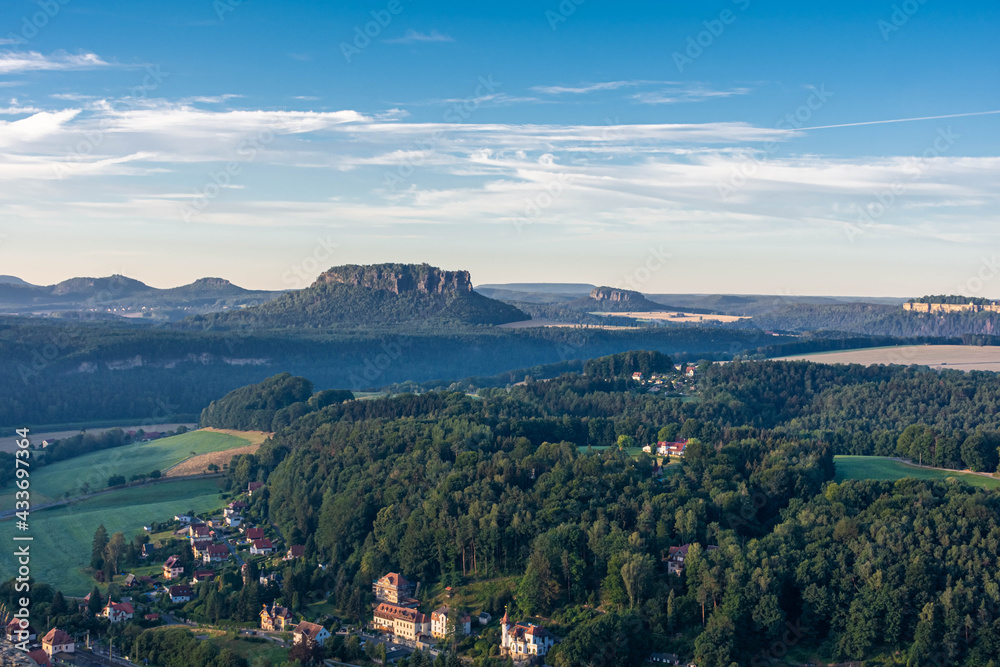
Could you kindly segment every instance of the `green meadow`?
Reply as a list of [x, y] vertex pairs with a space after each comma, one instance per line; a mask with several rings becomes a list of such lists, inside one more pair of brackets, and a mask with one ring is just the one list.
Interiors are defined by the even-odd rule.
[[[103, 523], [110, 534], [122, 531], [128, 540], [141, 531], [144, 524], [168, 519], [179, 513], [213, 511], [224, 504], [220, 494], [220, 480], [215, 478], [185, 480], [179, 477], [177, 481], [168, 481], [151, 485], [121, 489], [65, 506], [34, 512], [30, 515], [30, 530], [26, 534], [31, 536], [31, 574], [37, 580], [55, 586], [68, 595], [82, 596], [89, 592], [94, 582], [83, 570], [90, 562], [92, 538], [97, 527]], [[0, 550], [0, 572], [16, 572], [17, 565], [11, 549]], [[10, 536], [15, 532], [14, 520], [0, 522], [0, 533]]]
[[[91, 492], [106, 489], [108, 480], [112, 475], [123, 475], [129, 480], [133, 475], [147, 473], [156, 470], [162, 471], [192, 456], [247, 446], [251, 444], [249, 440], [229, 434], [204, 431], [192, 431], [187, 433], [162, 439], [99, 451], [34, 469], [31, 476], [32, 505], [37, 505], [53, 500], [82, 495], [87, 491]], [[0, 496], [0, 507], [9, 507], [13, 489], [8, 487]]]
[[836, 474], [835, 481], [871, 479], [880, 480], [895, 480], [909, 478], [938, 481], [951, 477], [957, 478], [972, 486], [994, 489], [1000, 488], [1000, 479], [958, 471], [942, 470], [921, 467], [884, 457], [835, 455]]

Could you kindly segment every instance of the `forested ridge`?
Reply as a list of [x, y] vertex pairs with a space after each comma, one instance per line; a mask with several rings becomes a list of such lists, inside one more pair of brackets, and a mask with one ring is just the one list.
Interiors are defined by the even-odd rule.
[[200, 331], [86, 321], [71, 323], [39, 319], [0, 317], [0, 425], [16, 427], [125, 419], [153, 419], [164, 422], [174, 415], [196, 416], [213, 400], [235, 389], [286, 371], [310, 379], [318, 388], [360, 390], [409, 381], [422, 382], [491, 375], [517, 368], [587, 359], [636, 348], [727, 359], [744, 351], [780, 341], [757, 330], [726, 331], [717, 328], [619, 331], [551, 329], [508, 330], [491, 327], [445, 327], [436, 332], [415, 333], [405, 328], [379, 327], [349, 333], [315, 330], [282, 330]]
[[[547, 660], [554, 665], [637, 665], [657, 649], [691, 655], [702, 666], [766, 664], [793, 648], [836, 661], [894, 655], [902, 661], [870, 664], [989, 664], [1000, 644], [1000, 583], [996, 580], [1000, 496], [956, 482], [834, 482], [834, 452], [910, 453], [941, 449], [963, 463], [976, 452], [994, 457], [983, 465], [996, 466], [996, 408], [1000, 387], [995, 375], [898, 367], [829, 366], [802, 362], [743, 362], [701, 366], [701, 397], [691, 402], [651, 395], [625, 375], [627, 355], [591, 364], [587, 373], [468, 394], [439, 392], [333, 404], [303, 415], [283, 428], [254, 456], [245, 456], [229, 470], [233, 487], [266, 480], [269, 516], [292, 541], [303, 540], [327, 570], [331, 600], [347, 615], [362, 618], [367, 613], [371, 580], [388, 570], [425, 582], [458, 586], [479, 580], [513, 578], [513, 588], [485, 601], [486, 610], [501, 613], [506, 604], [520, 616], [541, 618], [565, 637]], [[613, 446], [625, 434], [638, 446], [664, 438], [691, 437], [685, 459], [660, 477], [650, 456], [633, 456]], [[692, 543], [683, 577], [669, 576], [664, 559], [671, 546]], [[665, 360], [638, 352], [631, 363], [661, 368]], [[603, 638], [609, 634], [630, 639], [608, 647]]]

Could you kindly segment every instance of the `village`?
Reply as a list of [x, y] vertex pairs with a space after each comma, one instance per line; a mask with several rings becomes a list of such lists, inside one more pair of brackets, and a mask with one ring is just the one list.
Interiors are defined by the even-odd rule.
[[[394, 664], [418, 651], [432, 659], [468, 637], [476, 638], [488, 626], [498, 631], [496, 646], [490, 651], [516, 665], [540, 664], [559, 639], [539, 623], [515, 620], [507, 609], [497, 623], [488, 611], [461, 609], [446, 603], [422, 610], [418, 583], [397, 572], [389, 572], [372, 582], [370, 619], [357, 626], [345, 623], [330, 613], [311, 614], [294, 611], [295, 603], [283, 600], [283, 570], [306, 557], [305, 544], [288, 544], [272, 524], [254, 525], [246, 514], [251, 501], [266, 488], [261, 482], [250, 482], [242, 496], [205, 519], [189, 514], [177, 514], [162, 525], [144, 525], [149, 538], [140, 548], [140, 557], [147, 565], [118, 575], [104, 598], [91, 599], [94, 592], [75, 601], [79, 611], [106, 625], [106, 639], [94, 632], [52, 627], [40, 636], [34, 627], [4, 614], [6, 651], [0, 658], [0, 664], [52, 667], [59, 665], [130, 664], [130, 658], [115, 646], [116, 629], [131, 624], [144, 628], [179, 626], [207, 636], [217, 624], [189, 619], [192, 603], [204, 598], [206, 589], [237, 576], [245, 587], [253, 581], [271, 602], [262, 604], [253, 622], [236, 624], [235, 635], [246, 641], [265, 642], [267, 646], [289, 650], [289, 655], [322, 657], [332, 643], [355, 648], [355, 658], [381, 665]], [[671, 548], [667, 565], [669, 574], [681, 576], [689, 545]], [[657, 455], [683, 457], [684, 442], [658, 443]], [[648, 658], [651, 663], [681, 665], [678, 655], [657, 652]], [[452, 598], [453, 590], [446, 586], [445, 597]], [[326, 659], [327, 665], [349, 664]]]

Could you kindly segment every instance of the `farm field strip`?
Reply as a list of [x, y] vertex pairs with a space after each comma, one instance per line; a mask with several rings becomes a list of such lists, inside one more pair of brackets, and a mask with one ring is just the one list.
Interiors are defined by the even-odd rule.
[[1000, 371], [1000, 347], [952, 345], [916, 345], [908, 346], [865, 348], [853, 350], [833, 351], [780, 357], [775, 359], [787, 361], [802, 360], [818, 363], [874, 365], [878, 364], [917, 365], [924, 365], [940, 369]]
[[835, 481], [874, 479], [872, 480], [895, 480], [907, 478], [934, 481], [940, 481], [952, 476], [972, 486], [994, 489], [1000, 489], [1000, 479], [967, 472], [922, 467], [887, 457], [837, 455], [835, 459], [836, 470]]
[[[158, 470], [162, 471], [195, 456], [245, 447], [252, 444], [247, 438], [227, 433], [199, 430], [154, 441], [137, 443], [115, 448], [90, 453], [36, 469], [31, 476], [32, 487], [32, 503], [36, 505], [69, 497], [84, 495], [85, 488], [92, 492], [106, 488], [108, 479], [113, 475], [122, 475], [129, 479], [134, 475]], [[8, 488], [0, 492], [0, 502], [8, 505], [14, 489]]]

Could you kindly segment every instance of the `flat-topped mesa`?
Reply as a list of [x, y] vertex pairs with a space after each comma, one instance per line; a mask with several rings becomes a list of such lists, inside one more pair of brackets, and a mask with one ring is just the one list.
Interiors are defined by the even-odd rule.
[[425, 264], [379, 264], [366, 266], [350, 265], [334, 267], [319, 276], [313, 286], [338, 283], [385, 291], [397, 294], [412, 292], [431, 294], [462, 293], [469, 293], [473, 291], [469, 271], [447, 271]]
[[617, 303], [640, 302], [646, 302], [645, 296], [640, 293], [635, 291], [608, 287], [597, 287], [592, 290], [589, 297], [598, 301], [608, 301]]

